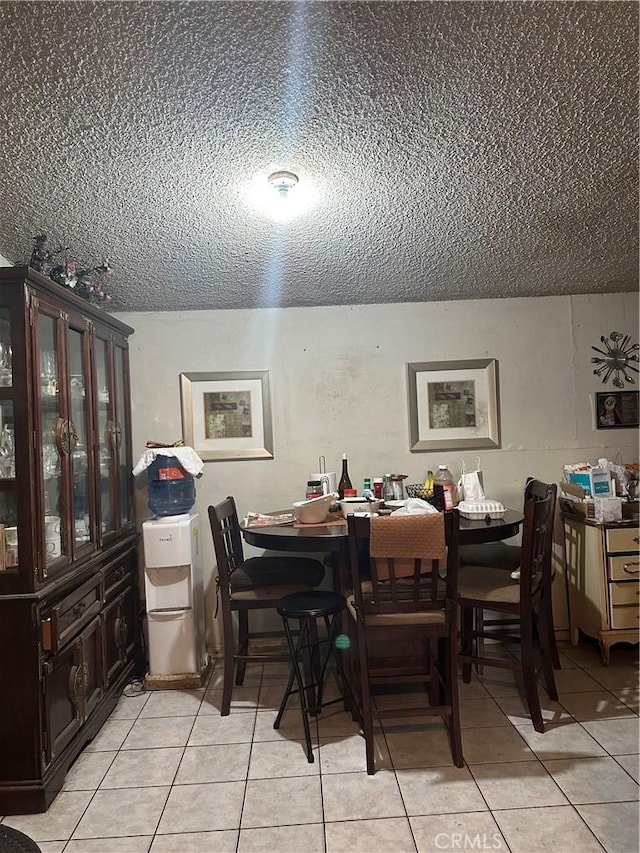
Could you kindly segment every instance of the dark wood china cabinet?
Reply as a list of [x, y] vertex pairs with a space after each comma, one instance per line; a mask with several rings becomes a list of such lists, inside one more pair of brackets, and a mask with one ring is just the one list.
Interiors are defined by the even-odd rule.
[[0, 815], [45, 811], [61, 787], [68, 768], [107, 718], [134, 669], [138, 632], [137, 541], [133, 512], [130, 399], [127, 338], [134, 330], [29, 267], [0, 268], [0, 688]]

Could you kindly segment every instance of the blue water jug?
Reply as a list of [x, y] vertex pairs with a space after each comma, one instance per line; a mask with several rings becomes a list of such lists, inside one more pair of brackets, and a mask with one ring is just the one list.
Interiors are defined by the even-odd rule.
[[157, 516], [170, 516], [188, 513], [195, 503], [195, 485], [193, 476], [184, 469], [177, 458], [172, 456], [158, 455], [148, 468], [148, 507]]

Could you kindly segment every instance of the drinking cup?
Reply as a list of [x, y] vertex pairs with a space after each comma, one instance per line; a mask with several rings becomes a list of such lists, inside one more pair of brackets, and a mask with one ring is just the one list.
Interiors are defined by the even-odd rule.
[[61, 541], [59, 533], [58, 535], [53, 537], [45, 539], [45, 547], [46, 553], [48, 558], [54, 558], [60, 556], [61, 552]]
[[44, 523], [45, 521], [45, 539], [49, 539], [60, 538], [60, 517], [56, 516], [45, 516]]

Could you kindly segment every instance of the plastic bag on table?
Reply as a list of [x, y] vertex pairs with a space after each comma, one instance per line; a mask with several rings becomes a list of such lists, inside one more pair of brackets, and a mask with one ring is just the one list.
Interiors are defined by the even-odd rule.
[[457, 484], [458, 496], [460, 500], [485, 500], [485, 495], [483, 486], [482, 471], [480, 465], [480, 458], [476, 456], [476, 469], [469, 471], [466, 470], [466, 464], [464, 459], [461, 460], [461, 477]]
[[629, 492], [629, 488], [630, 476], [627, 468], [617, 456], [615, 463], [605, 458], [600, 458], [597, 463], [599, 467], [610, 473], [611, 477], [615, 482], [616, 488], [616, 495], [621, 496], [628, 496]]
[[438, 509], [428, 502], [418, 498], [409, 498], [405, 503], [405, 505], [395, 510], [391, 513], [391, 517], [399, 515], [428, 514], [437, 513]]

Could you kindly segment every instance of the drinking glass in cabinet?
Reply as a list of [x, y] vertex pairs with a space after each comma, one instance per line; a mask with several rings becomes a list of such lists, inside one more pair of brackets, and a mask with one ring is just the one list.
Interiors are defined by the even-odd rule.
[[0, 474], [3, 479], [11, 479], [15, 478], [15, 451], [13, 427], [6, 423], [0, 434]]
[[57, 393], [57, 380], [56, 376], [57, 368], [57, 361], [55, 351], [47, 350], [40, 351], [40, 371], [42, 391], [44, 395], [53, 396]]
[[5, 342], [0, 342], [0, 386], [12, 386], [12, 350], [11, 345]]

